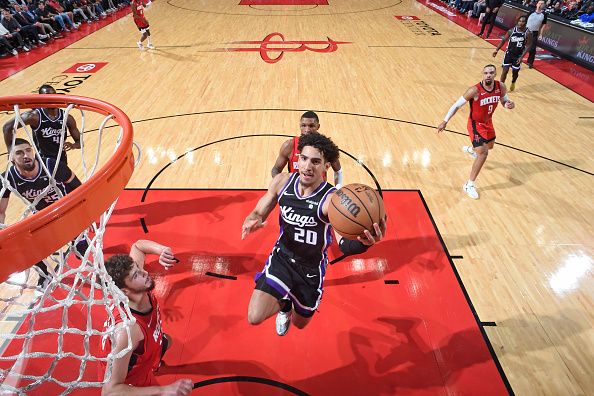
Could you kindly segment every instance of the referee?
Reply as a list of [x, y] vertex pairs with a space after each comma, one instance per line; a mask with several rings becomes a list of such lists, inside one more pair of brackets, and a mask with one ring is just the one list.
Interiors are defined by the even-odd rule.
[[545, 2], [541, 0], [537, 2], [536, 9], [528, 14], [527, 27], [532, 34], [532, 38], [529, 50], [529, 53], [527, 61], [529, 68], [532, 68], [535, 57], [536, 51], [537, 41], [543, 27], [547, 21], [547, 16], [544, 11], [545, 7]]

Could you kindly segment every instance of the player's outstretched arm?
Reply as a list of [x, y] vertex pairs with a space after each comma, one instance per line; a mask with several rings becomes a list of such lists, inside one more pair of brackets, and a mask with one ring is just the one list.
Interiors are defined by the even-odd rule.
[[[127, 354], [113, 362], [112, 370], [110, 380], [102, 387], [102, 396], [128, 395], [135, 396], [163, 395], [176, 396], [184, 396], [189, 394], [193, 387], [193, 382], [189, 379], [183, 379], [166, 386], [136, 387], [130, 386], [124, 382], [128, 372], [128, 367], [132, 353], [143, 339], [142, 331], [138, 325], [134, 324], [130, 329], [131, 342], [132, 348]], [[116, 335], [114, 349], [116, 354], [122, 351], [128, 346], [128, 334], [126, 330], [122, 329]]]
[[245, 239], [247, 235], [265, 226], [267, 218], [276, 205], [280, 192], [287, 182], [291, 174], [287, 173], [283, 173], [274, 177], [266, 193], [258, 202], [256, 206], [243, 222], [241, 239]]
[[442, 131], [446, 128], [448, 122], [458, 110], [461, 107], [467, 102], [477, 96], [478, 92], [476, 86], [471, 86], [473, 87], [468, 88], [464, 95], [459, 98], [452, 106], [444, 118], [444, 121], [439, 124], [437, 128], [438, 129], [438, 133]]
[[507, 31], [504, 37], [503, 37], [498, 45], [492, 55], [495, 58], [498, 52], [504, 44], [509, 38], [512, 30], [511, 29]]
[[284, 142], [281, 147], [278, 155], [274, 165], [271, 171], [271, 175], [273, 178], [278, 174], [282, 173], [289, 161], [292, 150], [292, 138]]
[[130, 255], [141, 270], [143, 268], [146, 254], [154, 254], [159, 256], [159, 263], [166, 268], [172, 267], [177, 261], [170, 247], [165, 246], [153, 241], [147, 240], [138, 240], [131, 247]]

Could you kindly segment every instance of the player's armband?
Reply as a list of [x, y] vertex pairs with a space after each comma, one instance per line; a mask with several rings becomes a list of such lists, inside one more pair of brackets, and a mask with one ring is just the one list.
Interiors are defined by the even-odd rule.
[[68, 183], [64, 183], [65, 189], [67, 194], [71, 192], [80, 186], [81, 184], [80, 179], [79, 181], [78, 177], [74, 176], [74, 178]]
[[464, 105], [467, 101], [462, 95], [453, 105], [449, 110], [444, 119], [445, 122], [448, 122], [457, 110]]
[[353, 240], [342, 238], [339, 244], [339, 247], [342, 253], [348, 256], [351, 255], [360, 254], [365, 252], [368, 250], [368, 246], [364, 244], [357, 240]]
[[334, 176], [335, 186], [338, 190], [339, 189], [342, 187], [343, 181], [343, 174], [342, 169], [340, 169], [334, 173]]

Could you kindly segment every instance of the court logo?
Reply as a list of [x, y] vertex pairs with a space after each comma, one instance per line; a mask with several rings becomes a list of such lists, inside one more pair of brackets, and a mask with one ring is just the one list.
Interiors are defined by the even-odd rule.
[[263, 60], [267, 63], [272, 64], [279, 62], [283, 57], [286, 52], [302, 52], [309, 51], [319, 53], [331, 53], [338, 50], [339, 45], [352, 43], [348, 42], [335, 41], [328, 37], [327, 40], [311, 41], [286, 40], [283, 34], [277, 32], [268, 34], [262, 41], [238, 41], [232, 42], [229, 44], [252, 46], [254, 47], [243, 47], [221, 48], [213, 50], [219, 52], [258, 52]]
[[[89, 78], [95, 73], [103, 68], [109, 62], [88, 62], [84, 63], [77, 63], [67, 69], [61, 74], [53, 76], [49, 81], [45, 81], [42, 85], [48, 85], [53, 86], [57, 94], [70, 94], [72, 90], [83, 84]], [[31, 91], [31, 93], [38, 93], [39, 86], [37, 88]]]
[[394, 16], [397, 20], [401, 21], [401, 23], [415, 35], [430, 35], [432, 36], [441, 35], [441, 33], [422, 20], [416, 16]]
[[401, 20], [421, 20], [416, 16], [410, 16], [406, 15], [404, 16], [395, 16], [396, 19]]
[[95, 73], [105, 66], [108, 62], [89, 62], [87, 63], [77, 63], [66, 70], [62, 73]]

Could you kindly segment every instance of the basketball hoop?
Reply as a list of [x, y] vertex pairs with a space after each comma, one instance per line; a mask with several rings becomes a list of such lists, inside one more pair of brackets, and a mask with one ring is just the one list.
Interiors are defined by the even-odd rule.
[[[33, 146], [33, 130], [23, 122], [21, 110], [37, 108], [47, 109], [58, 108], [64, 111], [61, 135], [58, 139], [61, 153], [65, 142], [68, 116], [75, 110], [80, 111], [80, 159], [76, 158], [68, 164], [83, 183], [65, 196], [56, 187], [56, 164], [53, 172], [49, 171], [41, 157], [36, 154], [41, 174], [49, 180], [47, 186], [32, 202], [21, 195], [8, 179], [8, 171], [0, 173], [0, 197], [8, 190], [26, 205], [16, 220], [0, 231], [0, 393], [25, 394], [34, 389], [49, 394], [67, 394], [77, 388], [101, 386], [110, 379], [113, 361], [129, 352], [131, 343], [130, 326], [134, 321], [127, 298], [111, 279], [105, 270], [102, 251], [105, 228], [119, 195], [131, 177], [135, 163], [132, 149], [134, 145], [132, 125], [125, 113], [111, 104], [95, 99], [79, 96], [42, 94], [5, 97], [0, 98], [0, 111], [14, 111], [15, 135], [24, 133]], [[119, 353], [99, 352], [99, 344], [108, 337], [115, 346], [116, 326], [104, 323], [114, 323], [114, 310], [118, 311], [122, 321], [120, 327], [128, 333], [128, 347]], [[49, 206], [36, 212], [36, 205], [47, 191], [58, 194]], [[99, 362], [106, 365], [105, 373], [98, 378], [96, 369], [91, 375], [89, 368]], [[17, 324], [11, 329], [2, 328], [6, 318], [17, 318]], [[50, 274], [45, 274], [33, 264], [45, 262]], [[86, 130], [88, 122], [97, 121], [98, 128]], [[8, 153], [7, 169], [11, 166], [12, 154]], [[72, 370], [72, 363], [78, 365], [78, 370]], [[84, 252], [78, 248], [82, 242]]]
[[130, 178], [134, 168], [132, 125], [127, 116], [118, 108], [100, 100], [77, 96], [57, 95], [24, 95], [0, 98], [0, 111], [15, 110], [38, 107], [66, 107], [70, 104], [82, 111], [92, 111], [108, 116], [120, 125], [123, 131], [119, 145], [113, 155], [101, 169], [95, 172], [82, 186], [50, 206], [0, 231], [0, 282], [4, 282], [11, 273], [22, 271], [51, 254], [85, 229], [118, 197]]

